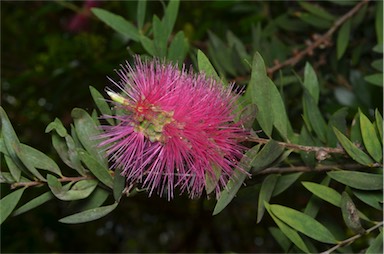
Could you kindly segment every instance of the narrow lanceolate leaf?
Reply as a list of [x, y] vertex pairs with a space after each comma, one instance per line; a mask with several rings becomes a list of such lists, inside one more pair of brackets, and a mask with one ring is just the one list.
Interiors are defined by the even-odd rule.
[[198, 66], [200, 73], [201, 71], [205, 73], [207, 77], [210, 77], [217, 81], [220, 81], [220, 79], [216, 71], [211, 63], [205, 54], [200, 50], [198, 50], [197, 55]]
[[[112, 116], [112, 112], [111, 109], [108, 104], [104, 98], [94, 87], [90, 86], [89, 87], [90, 91], [94, 101], [98, 108], [102, 115], [103, 114], [105, 116]], [[114, 125], [114, 120], [111, 118], [105, 118], [108, 123], [112, 125]]]
[[114, 177], [113, 182], [114, 180], [113, 187], [113, 194], [116, 202], [119, 202], [122, 195], [122, 193], [125, 187], [125, 177], [121, 175], [121, 169], [117, 168], [114, 173]]
[[16, 206], [20, 199], [25, 189], [26, 188], [22, 188], [12, 192], [0, 200], [0, 224], [2, 224], [5, 220], [11, 213]]
[[140, 0], [142, 1], [138, 1], [137, 10], [137, 22], [139, 30], [141, 30], [142, 29], [144, 25], [145, 17], [146, 10], [147, 0]]
[[341, 183], [351, 187], [354, 188], [362, 190], [382, 190], [383, 188], [383, 184], [382, 180], [383, 176], [382, 174], [377, 174], [369, 173], [354, 171], [346, 171], [342, 170], [344, 171], [337, 171], [327, 172], [328, 175], [333, 179]]
[[311, 182], [302, 182], [305, 188], [306, 188], [315, 195], [320, 198], [338, 207], [340, 207], [341, 197], [341, 195], [335, 190], [327, 186]]
[[[312, 195], [307, 203], [307, 204], [303, 212], [313, 218], [317, 218], [316, 217], [320, 209], [320, 207], [322, 204], [322, 200], [315, 195]], [[331, 180], [331, 178], [327, 176], [325, 176], [320, 183], [320, 184], [324, 186], [328, 186]]]
[[371, 166], [374, 162], [368, 155], [358, 148], [343, 134], [337, 129], [333, 128], [337, 138], [345, 150], [352, 159], [363, 165]]
[[383, 210], [383, 203], [382, 205], [383, 199], [383, 192], [381, 191], [368, 191], [356, 190], [352, 190], [353, 194], [360, 200], [365, 203], [379, 210]]
[[[243, 183], [246, 177], [246, 175], [242, 172], [236, 169], [232, 178], [228, 182], [226, 188], [221, 192], [220, 197], [217, 202], [213, 212], [213, 216], [221, 212], [232, 200], [233, 199]], [[251, 167], [251, 163], [248, 161], [256, 155], [259, 150], [259, 146], [257, 145], [247, 151], [240, 162], [240, 164], [245, 171], [249, 171]]]
[[338, 60], [341, 59], [345, 52], [348, 46], [350, 36], [351, 26], [352, 21], [349, 19], [343, 24], [338, 32], [337, 39], [337, 58]]
[[154, 42], [154, 46], [156, 54], [157, 57], [163, 58], [166, 56], [167, 48], [167, 41], [168, 39], [166, 29], [163, 24], [160, 20], [155, 14], [153, 17], [153, 26]]
[[77, 136], [83, 146], [91, 156], [95, 158], [103, 167], [107, 167], [108, 163], [107, 162], [107, 158], [104, 152], [98, 146], [101, 141], [100, 137], [99, 137], [101, 133], [100, 129], [96, 125], [91, 116], [83, 109], [77, 108], [73, 109], [71, 114], [74, 119], [74, 123], [76, 131]]
[[307, 89], [309, 93], [313, 98], [315, 102], [316, 106], [318, 104], [320, 92], [319, 89], [319, 85], [317, 76], [312, 66], [307, 62], [305, 66], [304, 75], [304, 79], [303, 86]]
[[164, 16], [162, 21], [164, 26], [165, 26], [166, 32], [166, 38], [168, 38], [172, 32], [178, 14], [179, 6], [179, 0], [170, 0], [167, 7], [166, 8]]
[[178, 65], [181, 66], [188, 52], [189, 48], [188, 40], [187, 39], [184, 35], [184, 31], [179, 31], [174, 37], [169, 47], [168, 52], [168, 59], [176, 62], [180, 64]]
[[317, 135], [322, 142], [326, 142], [326, 136], [327, 126], [325, 121], [317, 105], [315, 100], [309, 93], [307, 89], [304, 89], [303, 103], [304, 115], [309, 122], [308, 123]]
[[52, 199], [54, 196], [51, 191], [48, 191], [31, 200], [22, 206], [20, 207], [11, 214], [14, 216], [16, 216], [26, 212], [43, 204]]
[[278, 178], [274, 189], [272, 195], [273, 197], [278, 195], [285, 191], [287, 189], [294, 183], [295, 183], [298, 178], [303, 174], [302, 172], [299, 172], [295, 173], [282, 175]]
[[269, 203], [269, 201], [271, 197], [277, 181], [280, 175], [276, 174], [271, 174], [266, 177], [263, 182], [259, 194], [258, 206], [257, 217], [257, 222], [258, 224], [261, 220], [264, 214], [265, 210], [264, 203]]
[[371, 242], [365, 253], [368, 254], [372, 254], [383, 253], [383, 231], [381, 230], [377, 237]]
[[92, 8], [91, 10], [93, 13], [95, 15], [102, 21], [116, 31], [125, 36], [135, 41], [139, 41], [139, 33], [136, 27], [130, 22], [126, 20], [122, 17], [105, 10], [98, 8]]
[[355, 205], [352, 200], [346, 192], [342, 192], [341, 203], [341, 208], [342, 214], [344, 221], [348, 227], [349, 228], [355, 232], [360, 234], [364, 232], [365, 231], [361, 225], [359, 215]]
[[266, 203], [265, 202], [265, 206], [268, 212], [277, 225], [287, 238], [289, 238], [298, 248], [306, 253], [309, 253], [309, 249], [308, 248], [300, 236], [296, 231], [281, 220], [276, 216], [274, 214], [270, 208], [272, 206]]
[[66, 201], [78, 200], [87, 198], [93, 192], [96, 187], [98, 183], [98, 181], [94, 180], [82, 180], [80, 181], [75, 183], [71, 189], [67, 191], [61, 191], [60, 193], [56, 193], [55, 196], [60, 199]]
[[64, 137], [68, 135], [67, 131], [60, 120], [61, 119], [55, 118], [55, 120], [49, 124], [48, 125], [45, 130], [45, 133], [48, 133], [52, 131], [53, 130], [55, 130], [60, 137]]
[[21, 144], [20, 148], [25, 157], [25, 159], [29, 164], [33, 165], [33, 167], [45, 170], [56, 174], [60, 176], [62, 176], [60, 169], [54, 161], [49, 157], [40, 151], [34, 148], [24, 144]]
[[270, 165], [281, 155], [284, 150], [285, 149], [276, 142], [277, 141], [271, 140], [266, 144], [265, 144], [261, 151], [254, 156], [250, 158], [250, 163], [253, 168], [252, 169], [252, 173], [256, 173], [261, 171]]
[[69, 224], [74, 224], [87, 222], [91, 221], [96, 220], [105, 216], [111, 212], [117, 207], [118, 203], [114, 203], [114, 204], [107, 206], [100, 207], [88, 210], [75, 214], [65, 217], [59, 220], [59, 222]]
[[382, 146], [376, 133], [375, 127], [365, 115], [361, 112], [360, 113], [360, 123], [362, 136], [365, 147], [368, 152], [371, 156], [376, 162], [380, 162], [382, 159]]
[[270, 205], [270, 210], [275, 216], [294, 229], [308, 236], [309, 237], [321, 242], [328, 243], [337, 243], [337, 241], [330, 231], [324, 226], [313, 218], [303, 213], [293, 209], [279, 205]]
[[86, 152], [84, 151], [78, 151], [80, 157], [83, 162], [92, 173], [98, 179], [107, 186], [111, 188], [113, 188], [113, 179], [109, 172], [108, 173], [108, 168], [102, 165], [93, 157]]
[[376, 125], [379, 135], [381, 144], [382, 142], [383, 144], [383, 118], [380, 113], [378, 109], [376, 109], [375, 112]]
[[101, 187], [97, 187], [87, 199], [83, 200], [79, 209], [80, 210], [87, 210], [99, 207], [106, 201], [110, 194], [110, 192]]

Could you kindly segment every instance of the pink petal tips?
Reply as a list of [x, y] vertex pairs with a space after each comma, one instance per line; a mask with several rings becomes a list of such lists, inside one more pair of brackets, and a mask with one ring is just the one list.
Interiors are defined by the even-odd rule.
[[214, 184], [213, 189], [218, 197], [221, 190], [233, 176], [234, 169], [239, 168], [238, 163], [242, 157], [245, 148], [238, 143], [247, 135], [239, 123], [234, 122], [234, 114], [236, 95], [232, 94], [232, 86], [226, 87], [202, 74], [195, 74], [191, 71], [181, 70], [170, 64], [165, 64], [158, 60], [141, 61], [137, 56], [134, 67], [127, 64], [117, 71], [121, 81], [112, 83], [121, 91], [117, 92], [107, 91], [116, 106], [116, 113], [113, 117], [119, 123], [114, 126], [103, 126], [104, 132], [100, 146], [106, 147], [107, 154], [112, 162], [112, 168], [121, 168], [123, 174], [129, 184], [139, 183], [149, 191], [150, 195], [155, 191], [160, 195], [165, 194], [169, 199], [173, 198], [175, 188], [179, 189], [181, 193], [187, 191], [191, 198], [199, 197], [207, 186], [207, 181]]

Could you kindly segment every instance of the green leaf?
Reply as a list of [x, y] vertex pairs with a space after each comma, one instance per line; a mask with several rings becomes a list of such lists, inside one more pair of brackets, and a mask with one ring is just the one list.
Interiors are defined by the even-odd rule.
[[108, 163], [107, 162], [107, 158], [103, 149], [98, 147], [101, 141], [100, 135], [101, 133], [100, 128], [98, 128], [93, 120], [85, 110], [77, 108], [73, 109], [71, 114], [74, 119], [74, 123], [76, 131], [77, 136], [81, 143], [88, 153], [100, 163], [103, 167], [107, 167]]
[[259, 153], [255, 154], [253, 157], [249, 157], [251, 161], [250, 162], [253, 168], [252, 167], [252, 172], [253, 174], [261, 171], [272, 164], [282, 153], [285, 149], [276, 142], [277, 141], [271, 140], [266, 144], [264, 146]]
[[333, 126], [334, 127], [343, 132], [346, 132], [347, 130], [346, 118], [348, 114], [348, 109], [347, 107], [343, 107], [338, 110], [334, 113], [333, 113], [328, 122], [327, 135], [327, 144], [331, 147], [336, 147], [338, 142], [335, 134], [333, 130]]
[[383, 59], [380, 59], [373, 61], [371, 64], [372, 67], [376, 70], [381, 72], [383, 69]]
[[274, 189], [272, 195], [272, 197], [276, 196], [280, 194], [290, 187], [293, 183], [295, 183], [298, 178], [304, 173], [300, 172], [296, 172], [298, 173], [294, 173], [282, 175], [278, 178]]
[[[307, 204], [304, 210], [304, 213], [314, 218], [316, 217], [322, 204], [322, 200], [315, 195], [312, 195], [307, 203]], [[326, 175], [320, 183], [320, 184], [324, 186], [328, 186], [331, 180], [331, 178], [327, 176]]]
[[209, 194], [213, 192], [216, 188], [220, 179], [221, 173], [221, 168], [218, 166], [213, 164], [212, 167], [214, 172], [215, 173], [211, 175], [208, 171], [205, 174], [205, 189], [207, 194]]
[[368, 254], [372, 254], [383, 253], [383, 231], [381, 230], [377, 237], [371, 242], [370, 242], [369, 246], [366, 251], [365, 253]]
[[383, 210], [382, 202], [383, 200], [383, 192], [381, 191], [369, 191], [355, 190], [355, 188], [352, 192], [358, 199], [367, 204], [379, 210]]
[[383, 2], [381, 1], [377, 1], [375, 18], [375, 27], [377, 39], [377, 44], [383, 44]]
[[[363, 141], [362, 139], [360, 122], [359, 117], [359, 112], [357, 112], [354, 117], [352, 121], [350, 134], [350, 138], [351, 142], [355, 143], [356, 144], [362, 145]], [[346, 134], [346, 129], [345, 132]]]
[[318, 79], [316, 74], [313, 68], [310, 64], [311, 63], [306, 62], [305, 68], [304, 71], [304, 80], [303, 85], [307, 90], [314, 100], [315, 104], [317, 105], [319, 101], [319, 95], [320, 95]]
[[[235, 169], [233, 176], [228, 182], [225, 189], [222, 191], [214, 209], [213, 214], [214, 215], [215, 215], [221, 212], [232, 200], [233, 199], [243, 183], [247, 175], [243, 172], [238, 169]], [[247, 151], [240, 162], [239, 166], [245, 171], [247, 172], [250, 170], [251, 166], [250, 161], [249, 163], [250, 158], [254, 157], [259, 150], [259, 146], [257, 145]]]
[[11, 213], [14, 209], [21, 198], [22, 195], [25, 189], [26, 188], [22, 188], [12, 192], [0, 200], [0, 224], [2, 224], [5, 220]]
[[48, 133], [52, 131], [53, 130], [55, 130], [60, 137], [64, 137], [68, 135], [67, 131], [60, 120], [61, 119], [55, 118], [55, 120], [49, 124], [48, 125], [45, 130], [45, 133]]
[[290, 208], [279, 205], [270, 205], [270, 209], [273, 214], [278, 218], [293, 228], [309, 237], [321, 242], [328, 243], [333, 243], [331, 244], [337, 243], [337, 241], [330, 231], [324, 226], [313, 218], [303, 213]]
[[381, 73], [377, 73], [375, 74], [369, 75], [364, 77], [364, 80], [374, 85], [378, 86], [383, 87], [383, 74]]
[[340, 207], [341, 197], [341, 195], [335, 190], [327, 186], [311, 182], [302, 182], [305, 188], [306, 188], [315, 195], [320, 198], [338, 207]]
[[331, 21], [335, 21], [336, 19], [336, 17], [320, 6], [306, 2], [302, 1], [299, 1], [300, 6], [309, 12], [323, 19], [325, 19]]
[[327, 172], [328, 175], [333, 179], [341, 183], [351, 187], [354, 188], [361, 190], [381, 190], [383, 189], [382, 174], [376, 174], [354, 171], [333, 171], [331, 172]]
[[151, 56], [155, 56], [156, 54], [154, 43], [154, 42], [147, 37], [143, 35], [140, 36], [140, 41], [143, 47]]
[[343, 24], [338, 32], [336, 46], [337, 44], [337, 59], [340, 60], [344, 54], [348, 46], [350, 40], [350, 36], [351, 28], [352, 21], [349, 19]]
[[166, 34], [166, 38], [170, 38], [169, 37], [173, 30], [173, 28], [175, 24], [178, 13], [179, 7], [179, 0], [170, 0], [167, 7], [166, 8], [164, 16], [162, 21], [165, 28]]
[[355, 232], [361, 234], [365, 231], [362, 227], [360, 221], [359, 215], [355, 205], [352, 200], [347, 193], [347, 192], [343, 191], [341, 198], [341, 208], [342, 214], [344, 221], [348, 227], [349, 228]]
[[118, 15], [112, 13], [103, 9], [97, 8], [92, 8], [91, 10], [93, 14], [106, 24], [116, 31], [125, 36], [135, 41], [139, 41], [140, 36], [138, 30], [133, 24], [122, 17]]
[[299, 13], [298, 15], [301, 20], [308, 24], [317, 28], [323, 29], [327, 29], [331, 27], [332, 26], [332, 22], [329, 20], [324, 19], [310, 13]]
[[198, 67], [200, 72], [203, 71], [207, 77], [210, 77], [219, 82], [221, 82], [221, 80], [218, 75], [212, 64], [210, 62], [206, 55], [200, 50], [198, 50], [197, 55]]
[[375, 112], [376, 125], [380, 138], [381, 144], [383, 141], [383, 118], [380, 113], [378, 109], [376, 109]]
[[[315, 146], [316, 144], [308, 130], [308, 126], [304, 125], [303, 125], [301, 129], [300, 134], [298, 141], [299, 144], [302, 145], [311, 146]], [[313, 168], [315, 167], [317, 162], [315, 157], [315, 153], [314, 152], [310, 152], [300, 151], [300, 154], [301, 158], [305, 164], [311, 168]]]
[[327, 126], [325, 121], [316, 103], [314, 98], [310, 95], [308, 91], [304, 87], [303, 105], [304, 113], [304, 117], [308, 120], [308, 124], [310, 124], [312, 128], [322, 142], [326, 143], [326, 136]]
[[45, 203], [53, 198], [55, 196], [51, 193], [53, 192], [48, 191], [31, 200], [13, 212], [12, 215], [15, 216], [19, 215], [33, 209]]
[[114, 197], [116, 202], [119, 202], [122, 195], [122, 193], [125, 187], [126, 181], [125, 177], [121, 175], [121, 169], [119, 168], [115, 170], [114, 174], [113, 193]]
[[258, 224], [261, 220], [264, 214], [265, 210], [264, 203], [269, 203], [269, 201], [271, 197], [277, 181], [280, 176], [281, 175], [275, 174], [271, 174], [266, 177], [262, 183], [261, 189], [259, 193], [258, 205], [257, 216], [257, 222]]
[[179, 31], [174, 37], [169, 47], [168, 52], [168, 59], [179, 63], [179, 66], [181, 66], [188, 52], [189, 48], [189, 46], [187, 38], [185, 38], [184, 33], [183, 31]]
[[81, 200], [81, 210], [87, 210], [99, 207], [106, 201], [110, 194], [109, 192], [101, 187], [97, 187], [86, 200]]
[[153, 38], [154, 48], [157, 56], [161, 58], [165, 58], [167, 51], [167, 44], [168, 40], [166, 28], [162, 26], [164, 25], [163, 24], [160, 20], [155, 14], [153, 17], [153, 28], [154, 40]]
[[117, 207], [118, 203], [114, 203], [114, 204], [106, 206], [95, 208], [88, 210], [75, 214], [65, 217], [59, 220], [59, 222], [69, 224], [75, 224], [87, 222], [91, 221], [96, 220], [105, 216], [111, 212]]
[[306, 253], [310, 253], [309, 252], [308, 248], [300, 236], [296, 231], [281, 220], [271, 211], [271, 205], [265, 203], [265, 206], [268, 212], [277, 225], [286, 237], [288, 237], [298, 248]]
[[4, 154], [4, 158], [9, 170], [12, 177], [13, 180], [14, 178], [14, 182], [19, 182], [21, 177], [21, 171], [20, 169], [15, 163], [9, 155]]
[[[90, 91], [93, 99], [99, 110], [104, 116], [112, 116], [112, 112], [111, 109], [108, 104], [104, 98], [94, 87], [90, 86], [89, 87]], [[113, 119], [109, 118], [105, 118], [108, 123], [112, 125], [114, 125], [115, 124]]]
[[142, 1], [138, 1], [137, 10], [137, 22], [139, 30], [143, 30], [142, 29], [144, 25], [145, 17], [146, 12], [147, 0], [140, 0]]
[[92, 173], [98, 179], [107, 186], [113, 189], [113, 179], [109, 172], [108, 173], [108, 168], [100, 164], [100, 162], [96, 160], [89, 154], [84, 151], [78, 151], [79, 153], [80, 158]]
[[87, 198], [95, 189], [98, 183], [98, 181], [94, 180], [82, 180], [75, 183], [70, 190], [61, 193], [60, 195], [55, 195], [60, 199], [66, 201], [76, 200], [83, 199]]
[[280, 246], [284, 251], [286, 254], [291, 246], [291, 242], [289, 238], [285, 236], [281, 229], [274, 227], [270, 227], [268, 228], [269, 232]]
[[382, 159], [382, 155], [383, 151], [378, 137], [376, 133], [375, 127], [365, 115], [360, 111], [360, 120], [361, 132], [364, 144], [366, 149], [371, 156], [376, 162], [380, 162]]
[[370, 157], [361, 150], [355, 146], [352, 142], [337, 129], [333, 128], [334, 131], [339, 141], [345, 150], [351, 158], [361, 164], [369, 166], [373, 164], [374, 162]]

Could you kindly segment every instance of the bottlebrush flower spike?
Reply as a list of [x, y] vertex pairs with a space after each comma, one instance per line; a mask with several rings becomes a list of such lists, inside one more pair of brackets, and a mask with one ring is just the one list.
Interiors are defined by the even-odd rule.
[[143, 187], [148, 189], [150, 195], [155, 191], [161, 195], [166, 194], [169, 199], [173, 198], [175, 188], [188, 192], [191, 198], [199, 197], [205, 189], [208, 178], [216, 184], [214, 188], [217, 197], [233, 174], [234, 168], [239, 168], [238, 163], [243, 155], [244, 147], [239, 144], [246, 134], [239, 123], [234, 122], [235, 101], [238, 97], [233, 94], [231, 86], [225, 88], [220, 84], [202, 74], [195, 74], [191, 71], [181, 70], [170, 64], [165, 64], [158, 60], [142, 61], [137, 56], [134, 67], [127, 64], [117, 71], [121, 80], [117, 82], [111, 81], [119, 89], [119, 93], [108, 90], [108, 94], [118, 109], [116, 115], [107, 117], [114, 117], [119, 123], [115, 126], [103, 126], [104, 132], [100, 146], [106, 147], [107, 154], [112, 162], [112, 168], [120, 168], [128, 183], [141, 183]]

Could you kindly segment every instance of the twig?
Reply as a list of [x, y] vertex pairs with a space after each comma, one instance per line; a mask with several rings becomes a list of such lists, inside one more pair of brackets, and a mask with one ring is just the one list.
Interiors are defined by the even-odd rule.
[[[11, 185], [11, 189], [14, 189], [20, 187], [29, 187], [41, 185], [46, 184], [46, 182], [40, 181], [33, 181], [29, 182], [18, 182], [14, 183]], [[83, 176], [79, 177], [63, 177], [58, 179], [59, 182], [75, 182], [83, 180], [87, 180], [94, 179], [94, 177], [90, 176]]]
[[321, 253], [322, 254], [329, 254], [331, 253], [340, 247], [348, 245], [352, 243], [359, 238], [366, 234], [367, 234], [380, 227], [383, 226], [383, 221], [379, 223], [370, 228], [363, 233], [362, 234], [358, 234], [345, 240], [340, 242], [336, 245], [330, 249]]
[[281, 63], [278, 63], [271, 67], [266, 71], [270, 77], [276, 71], [284, 67], [289, 65], [294, 66], [303, 58], [307, 55], [311, 55], [314, 50], [319, 47], [325, 43], [327, 43], [332, 36], [339, 27], [356, 13], [366, 4], [371, 0], [363, 0], [357, 4], [357, 5], [344, 15], [334, 22], [333, 26], [325, 33], [321, 36], [317, 36], [313, 42], [309, 44], [307, 48], [297, 53], [292, 57]]
[[312, 168], [308, 166], [301, 166], [281, 167], [273, 167], [267, 168], [257, 173], [256, 175], [274, 174], [279, 173], [283, 173], [304, 172], [315, 172], [328, 171], [332, 170], [336, 168], [347, 170], [351, 170], [360, 169], [362, 168], [362, 165], [358, 164], [331, 164], [329, 165], [317, 165], [316, 167]]

